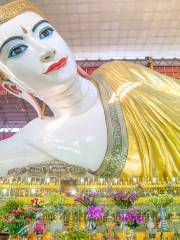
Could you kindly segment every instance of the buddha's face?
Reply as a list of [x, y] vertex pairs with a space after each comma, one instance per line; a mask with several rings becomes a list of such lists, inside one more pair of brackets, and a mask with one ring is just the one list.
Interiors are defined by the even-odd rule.
[[8, 21], [0, 26], [0, 60], [8, 69], [13, 74], [14, 74], [20, 83], [28, 91], [43, 95], [52, 95], [67, 88], [69, 86], [76, 75], [76, 65], [72, 55], [71, 51], [63, 39], [49, 23], [37, 14], [33, 12], [25, 12]]

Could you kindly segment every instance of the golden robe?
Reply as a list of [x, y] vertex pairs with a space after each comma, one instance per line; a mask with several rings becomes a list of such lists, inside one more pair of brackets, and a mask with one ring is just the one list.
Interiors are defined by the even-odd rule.
[[180, 80], [174, 79], [165, 75], [160, 74], [147, 68], [132, 63], [115, 61], [103, 65], [95, 71], [95, 74], [99, 76], [109, 84], [113, 89], [118, 97], [124, 113], [128, 134], [128, 154], [125, 166], [121, 176], [129, 177], [136, 176], [142, 178], [153, 178], [151, 177], [165, 178], [175, 176], [180, 176]]

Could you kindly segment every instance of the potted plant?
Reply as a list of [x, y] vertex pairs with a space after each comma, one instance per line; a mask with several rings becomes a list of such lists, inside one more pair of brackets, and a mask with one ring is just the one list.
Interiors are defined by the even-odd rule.
[[165, 194], [160, 194], [156, 196], [150, 196], [148, 199], [149, 203], [155, 207], [159, 209], [160, 208], [162, 207], [165, 208], [171, 204], [173, 203], [174, 199], [172, 195], [171, 194], [163, 193]]
[[5, 232], [6, 231], [9, 235], [11, 240], [12, 239], [15, 238], [15, 240], [19, 236], [26, 238], [28, 233], [28, 226], [32, 224], [34, 219], [35, 219], [35, 213], [32, 208], [27, 209], [21, 208], [17, 208], [19, 209], [14, 209], [10, 210], [8, 214], [4, 214], [4, 218], [5, 220], [3, 228]]
[[144, 217], [141, 213], [140, 214], [136, 208], [132, 208], [130, 209], [125, 213], [120, 213], [120, 219], [128, 228], [132, 230], [131, 234], [130, 231], [129, 231], [131, 239], [136, 239], [135, 230], [139, 225], [144, 224]]
[[44, 203], [45, 202], [37, 198], [35, 198], [31, 200], [32, 207], [38, 209], [43, 207]]
[[35, 219], [37, 220], [42, 219], [43, 215], [44, 201], [41, 200], [37, 198], [35, 198], [31, 200], [32, 209], [33, 209], [36, 214], [35, 215]]
[[24, 202], [21, 200], [9, 200], [5, 201], [5, 203], [1, 206], [0, 211], [1, 216], [3, 214], [9, 213], [10, 210], [17, 209], [24, 206]]
[[139, 212], [143, 214], [144, 218], [148, 221], [149, 217], [152, 217], [153, 221], [154, 219], [156, 223], [158, 220], [158, 209], [153, 206], [143, 206], [139, 208]]
[[[45, 207], [43, 211], [43, 213], [46, 212], [48, 213], [50, 220], [51, 218], [50, 225], [50, 231], [53, 233], [57, 231], [63, 231], [64, 229], [64, 221], [63, 217], [64, 209], [65, 197], [55, 193], [50, 195], [49, 195], [46, 201], [45, 202]], [[48, 212], [49, 210], [49, 214]]]
[[45, 201], [45, 205], [49, 207], [54, 208], [55, 211], [61, 210], [64, 205], [65, 201], [65, 198], [62, 196], [58, 194], [54, 194], [56, 193], [49, 195], [46, 202]]
[[128, 191], [130, 192], [117, 192], [112, 194], [111, 197], [113, 201], [115, 204], [116, 205], [122, 209], [127, 209], [131, 207], [132, 207], [133, 204], [135, 200], [137, 200], [139, 196], [138, 195], [137, 193], [133, 191]]
[[95, 220], [100, 219], [104, 217], [104, 209], [100, 207], [96, 206], [92, 206], [92, 205], [88, 207], [88, 219], [87, 228], [93, 232], [95, 231], [96, 227], [96, 225]]
[[14, 209], [18, 210], [17, 209], [24, 206], [24, 201], [20, 200], [6, 200], [2, 206], [0, 208], [0, 239], [5, 239], [3, 240], [8, 239], [9, 236], [7, 232], [5, 227], [6, 225], [6, 220], [5, 215], [9, 214], [10, 211]]
[[[158, 218], [159, 218], [161, 222], [163, 217], [164, 226], [167, 217], [166, 216], [166, 211], [165, 211], [168, 206], [173, 203], [174, 199], [172, 195], [171, 194], [163, 193], [165, 194], [160, 194], [156, 196], [150, 196], [148, 199], [149, 202], [151, 206], [154, 206], [157, 210], [158, 208]], [[166, 224], [167, 226], [167, 221]]]
[[99, 196], [95, 193], [92, 193], [84, 196], [80, 196], [75, 199], [75, 201], [80, 203], [84, 206], [87, 207], [92, 206], [96, 206], [97, 204], [97, 200], [95, 199]]

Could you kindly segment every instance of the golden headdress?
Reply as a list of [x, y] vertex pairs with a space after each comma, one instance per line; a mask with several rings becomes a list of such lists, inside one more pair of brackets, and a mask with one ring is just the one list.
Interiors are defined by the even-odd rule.
[[9, 3], [2, 5], [0, 5], [0, 24], [1, 24], [11, 19], [24, 12], [31, 11], [36, 13], [44, 17], [44, 15], [41, 10], [39, 10], [37, 6], [31, 2], [30, 1], [22, 0], [16, 0]]
[[[29, 1], [23, 0], [16, 0], [6, 4], [0, 5], [0, 24], [4, 23], [9, 20], [24, 12], [25, 12], [29, 11], [34, 12], [38, 14], [43, 17], [45, 17], [45, 15], [43, 13], [36, 5]], [[8, 80], [8, 78], [0, 70], [0, 82], [3, 81]]]

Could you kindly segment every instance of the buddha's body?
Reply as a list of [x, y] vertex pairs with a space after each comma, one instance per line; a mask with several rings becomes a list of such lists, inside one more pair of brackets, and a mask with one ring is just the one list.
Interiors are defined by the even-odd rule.
[[[88, 86], [83, 89], [83, 97], [84, 97], [78, 107], [78, 111], [85, 106], [88, 107], [88, 110], [77, 115], [71, 116], [62, 113], [62, 110], [58, 105], [60, 105], [62, 101], [58, 100], [55, 101], [56, 108], [53, 108], [56, 117], [51, 118], [47, 117], [42, 119], [36, 118], [24, 127], [21, 131], [11, 138], [0, 143], [1, 154], [0, 154], [2, 163], [0, 171], [0, 175], [7, 172], [9, 169], [16, 168], [20, 168], [32, 164], [36, 164], [55, 159], [63, 161], [67, 163], [79, 166], [93, 171], [97, 170], [101, 163], [105, 154], [107, 145], [107, 133], [105, 119], [102, 105], [98, 96], [97, 90], [92, 83], [87, 80], [81, 79], [86, 83], [82, 84]], [[86, 102], [85, 98], [92, 99], [92, 103], [90, 107]], [[72, 103], [72, 107], [67, 108], [64, 110], [69, 112], [75, 108], [75, 107]], [[2, 160], [6, 158], [6, 162]]]
[[[161, 75], [143, 67], [133, 64], [122, 62], [109, 63], [96, 70], [94, 75], [88, 79], [82, 78], [77, 73], [75, 63], [68, 47], [57, 32], [53, 31], [48, 23], [42, 22], [43, 18], [31, 11], [26, 11], [0, 25], [0, 30], [1, 54], [0, 58], [3, 72], [22, 90], [25, 99], [29, 99], [28, 93], [33, 94], [46, 102], [55, 115], [51, 118], [35, 119], [27, 125], [18, 133], [10, 139], [0, 143], [0, 160], [1, 164], [0, 175], [5, 174], [9, 169], [18, 168], [32, 164], [36, 164], [54, 159], [85, 168], [97, 173], [107, 158], [108, 147], [112, 144], [112, 151], [121, 149], [119, 160], [123, 176], [156, 177], [170, 177], [179, 175], [180, 158], [179, 143], [179, 88], [178, 81]], [[61, 59], [61, 66], [48, 72], [49, 66]], [[112, 143], [117, 133], [121, 139], [119, 144]], [[119, 116], [116, 112], [117, 101], [119, 106]], [[12, 45], [21, 46], [14, 51]], [[10, 36], [11, 43], [5, 44]], [[12, 37], [17, 36], [13, 41]], [[111, 114], [112, 109], [116, 110]], [[110, 176], [113, 177], [113, 171]]]

